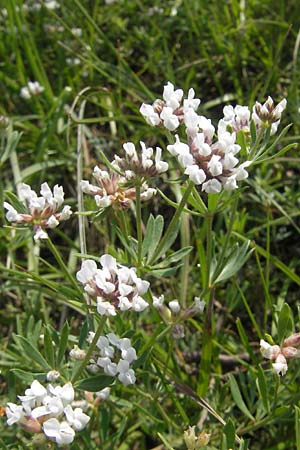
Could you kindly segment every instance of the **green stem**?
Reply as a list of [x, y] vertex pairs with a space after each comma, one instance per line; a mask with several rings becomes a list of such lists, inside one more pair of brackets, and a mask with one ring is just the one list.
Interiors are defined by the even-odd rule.
[[136, 226], [137, 230], [138, 250], [138, 262], [137, 266], [138, 270], [141, 268], [142, 262], [142, 242], [143, 238], [142, 233], [142, 227], [141, 206], [141, 187], [140, 182], [137, 182], [136, 187]]
[[202, 351], [200, 367], [199, 371], [200, 375], [199, 378], [199, 382], [197, 390], [198, 395], [202, 396], [206, 394], [209, 385], [211, 366], [213, 344], [212, 325], [213, 315], [214, 295], [214, 291], [213, 287], [210, 291], [209, 301], [208, 302], [202, 340]]
[[[79, 124], [77, 132], [77, 189], [78, 215], [78, 222], [79, 234], [80, 248], [81, 254], [87, 254], [86, 237], [85, 229], [86, 225], [86, 219], [82, 213], [84, 212], [83, 194], [80, 183], [83, 177], [83, 136], [83, 126]], [[84, 115], [86, 101], [83, 101], [80, 109], [79, 116], [80, 120]]]
[[156, 249], [149, 263], [149, 265], [153, 264], [153, 263], [157, 258], [160, 254], [164, 247], [172, 232], [174, 228], [177, 224], [181, 214], [184, 208], [190, 194], [194, 186], [194, 182], [190, 181], [188, 187], [187, 187], [175, 213], [171, 220], [171, 221], [164, 235]]
[[88, 363], [95, 348], [98, 340], [100, 336], [103, 329], [103, 327], [107, 318], [106, 316], [103, 316], [100, 321], [97, 330], [91, 343], [87, 351], [84, 359], [77, 369], [75, 371], [72, 377], [71, 382], [74, 384], [76, 380], [77, 380], [82, 372], [85, 368]]
[[212, 232], [213, 214], [209, 212], [206, 216], [206, 270], [207, 268], [206, 279], [205, 290], [206, 294], [209, 291], [210, 285], [211, 263], [212, 257]]
[[47, 244], [49, 249], [53, 255], [59, 266], [68, 280], [69, 280], [71, 284], [75, 289], [80, 296], [81, 298], [82, 296], [82, 292], [73, 276], [70, 273], [59, 252], [52, 242], [48, 235], [48, 238], [45, 240]]

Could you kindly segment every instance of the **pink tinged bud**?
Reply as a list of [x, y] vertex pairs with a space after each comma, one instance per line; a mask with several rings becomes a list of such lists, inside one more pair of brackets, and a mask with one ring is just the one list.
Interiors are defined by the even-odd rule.
[[287, 347], [283, 347], [281, 351], [281, 352], [286, 358], [290, 358], [299, 357], [299, 350], [298, 350], [294, 347], [289, 346]]
[[41, 424], [37, 419], [30, 417], [29, 418], [25, 418], [21, 423], [20, 421], [20, 426], [25, 430], [32, 433], [40, 433], [42, 428], [41, 425]]
[[292, 347], [300, 345], [300, 333], [297, 333], [290, 336], [286, 339], [284, 341], [284, 346], [292, 346]]

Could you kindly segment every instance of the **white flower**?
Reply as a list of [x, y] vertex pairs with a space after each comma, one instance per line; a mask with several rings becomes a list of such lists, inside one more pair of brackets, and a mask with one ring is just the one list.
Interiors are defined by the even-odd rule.
[[219, 181], [215, 179], [212, 179], [202, 184], [202, 190], [208, 193], [217, 193], [221, 192], [222, 186], [222, 185]]
[[40, 227], [39, 226], [36, 230], [35, 234], [34, 235], [34, 240], [37, 241], [41, 239], [48, 239], [48, 235], [47, 232], [46, 232]]
[[71, 207], [69, 205], [65, 205], [63, 208], [63, 209], [60, 216], [60, 220], [68, 220], [72, 214]]
[[196, 111], [199, 106], [200, 102], [200, 99], [194, 98], [195, 96], [195, 92], [193, 88], [190, 88], [188, 92], [188, 98], [183, 100], [183, 108], [185, 113], [191, 108]]
[[156, 169], [159, 174], [167, 171], [168, 169], [168, 163], [161, 160], [162, 149], [158, 147], [156, 147], [155, 165], [155, 167]]
[[163, 307], [164, 303], [164, 296], [163, 294], [159, 297], [157, 297], [153, 296], [153, 307], [159, 310]]
[[95, 261], [93, 260], [86, 260], [82, 262], [82, 264], [81, 269], [77, 272], [76, 276], [77, 280], [84, 284], [89, 282], [89, 281], [93, 279], [93, 278], [97, 272], [97, 265]]
[[144, 116], [147, 123], [153, 126], [155, 126], [159, 125], [161, 121], [159, 115], [155, 111], [152, 105], [146, 104], [143, 103], [140, 108], [140, 111], [143, 116]]
[[100, 391], [96, 392], [96, 397], [100, 398], [101, 400], [105, 400], [109, 397], [110, 393], [110, 389], [111, 388], [107, 387], [105, 388]]
[[52, 395], [61, 399], [64, 405], [66, 405], [70, 403], [74, 400], [74, 390], [72, 385], [69, 381], [69, 383], [67, 383], [63, 386], [58, 386], [54, 387], [51, 385], [49, 385], [49, 391]]
[[173, 110], [177, 109], [180, 105], [181, 100], [183, 96], [183, 90], [181, 89], [174, 90], [174, 85], [170, 82], [169, 82], [164, 86], [163, 95], [163, 99], [165, 100], [167, 107], [169, 107]]
[[7, 403], [6, 409], [7, 423], [10, 426], [21, 421], [25, 415], [23, 408], [23, 406], [14, 404], [15, 403]]
[[201, 169], [200, 169], [198, 165], [191, 165], [187, 167], [184, 173], [188, 175], [189, 175], [190, 180], [194, 182], [197, 185], [199, 185], [203, 183], [206, 178], [205, 172]]
[[116, 311], [114, 305], [106, 301], [103, 301], [101, 297], [97, 297], [97, 310], [100, 315], [110, 316], [114, 316], [116, 315]]
[[7, 209], [6, 218], [9, 222], [17, 222], [22, 220], [22, 216], [9, 204], [10, 203], [4, 202], [4, 208]]
[[194, 297], [194, 309], [195, 309], [201, 313], [203, 313], [204, 309], [206, 305], [206, 303], [203, 299], [202, 301], [199, 297]]
[[75, 408], [74, 411], [70, 405], [69, 405], [64, 409], [64, 413], [68, 422], [76, 431], [80, 431], [85, 428], [90, 419], [90, 417], [84, 413], [83, 412], [81, 408]]
[[59, 222], [53, 214], [48, 220], [47, 222], [47, 226], [50, 228], [54, 228], [58, 226]]
[[168, 305], [171, 311], [175, 314], [177, 314], [180, 310], [181, 308], [179, 303], [178, 300], [174, 299], [175, 300], [170, 301]]
[[276, 362], [271, 365], [277, 374], [278, 375], [285, 375], [288, 369], [286, 358], [280, 353], [277, 357], [275, 361]]
[[37, 81], [33, 82], [29, 81], [26, 87], [24, 87], [21, 89], [20, 96], [25, 99], [29, 99], [33, 96], [36, 96], [43, 92], [44, 88]]
[[60, 422], [55, 418], [51, 418], [43, 423], [43, 430], [46, 436], [50, 438], [54, 438], [56, 443], [60, 445], [64, 445], [69, 444], [73, 442], [75, 436], [75, 432], [66, 421]]
[[173, 131], [180, 125], [178, 117], [174, 114], [173, 113], [173, 109], [170, 107], [165, 106], [162, 110], [160, 117], [163, 121], [164, 125], [168, 130]]
[[119, 372], [118, 378], [121, 382], [121, 383], [125, 385], [134, 384], [136, 380], [135, 374], [134, 370], [129, 368], [129, 362], [124, 360], [120, 360], [117, 367], [117, 371]]
[[204, 133], [197, 133], [193, 141], [193, 145], [198, 149], [198, 153], [202, 156], [206, 156], [205, 157], [210, 155], [212, 150], [211, 149], [210, 145], [205, 142], [205, 137]]
[[216, 176], [221, 175], [223, 171], [223, 167], [221, 161], [220, 162], [221, 157], [218, 155], [212, 155], [212, 156], [208, 164], [208, 168], [212, 176]]
[[31, 384], [30, 388], [26, 389], [25, 392], [25, 396], [18, 396], [19, 399], [23, 402], [27, 402], [33, 406], [35, 402], [40, 403], [42, 402], [44, 398], [47, 394], [47, 390], [38, 380], [34, 380]]
[[271, 345], [267, 342], [265, 340], [261, 339], [260, 342], [260, 350], [264, 358], [269, 359], [273, 360], [276, 359], [280, 352], [280, 347], [277, 345]]
[[141, 312], [145, 310], [149, 305], [143, 298], [139, 296], [135, 296], [132, 301], [132, 309], [137, 312]]

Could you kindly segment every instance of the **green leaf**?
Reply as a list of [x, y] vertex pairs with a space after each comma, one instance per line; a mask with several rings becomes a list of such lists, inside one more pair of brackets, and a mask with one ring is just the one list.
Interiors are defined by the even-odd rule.
[[26, 355], [29, 359], [33, 360], [40, 366], [46, 370], [49, 371], [51, 368], [48, 363], [42, 355], [27, 339], [22, 336], [18, 335], [15, 336], [15, 337], [18, 343], [19, 342], [20, 343]]
[[152, 233], [151, 232], [151, 237], [149, 237], [150, 241], [148, 247], [148, 252], [147, 261], [148, 263], [151, 259], [158, 245], [162, 235], [164, 223], [164, 219], [163, 216], [159, 215], [154, 219]]
[[166, 258], [164, 259], [162, 263], [156, 266], [157, 267], [166, 267], [173, 263], [174, 263], [183, 259], [186, 255], [190, 253], [193, 248], [194, 247], [188, 246], [174, 252]]
[[293, 329], [293, 321], [290, 308], [288, 304], [284, 303], [280, 311], [278, 319], [277, 331], [278, 337], [279, 345], [281, 345], [285, 337], [289, 336], [292, 333]]
[[230, 386], [231, 392], [234, 400], [238, 408], [249, 418], [254, 421], [255, 420], [254, 418], [248, 409], [242, 397], [237, 383], [234, 377], [230, 372], [228, 375]]
[[51, 367], [52, 368], [54, 368], [55, 364], [54, 359], [54, 351], [51, 334], [50, 333], [48, 329], [49, 328], [45, 328], [44, 335], [44, 350], [46, 359]]
[[147, 222], [145, 234], [144, 239], [142, 245], [142, 258], [144, 258], [148, 253], [150, 245], [151, 245], [154, 227], [155, 220], [153, 215], [151, 213]]
[[23, 134], [16, 131], [14, 131], [9, 134], [6, 145], [3, 150], [3, 151], [0, 150], [1, 151], [0, 162], [0, 166], [8, 159], [10, 155], [16, 148], [19, 142], [22, 135]]
[[258, 372], [257, 374], [258, 376], [256, 380], [257, 385], [262, 401], [265, 412], [267, 414], [269, 413], [270, 409], [269, 403], [268, 396], [267, 384], [264, 372], [261, 366], [262, 365], [258, 365]]
[[235, 439], [235, 428], [232, 420], [230, 418], [224, 427], [223, 431], [226, 437], [227, 443], [227, 448], [232, 448], [234, 447]]
[[225, 258], [224, 266], [220, 273], [214, 281], [214, 283], [219, 283], [224, 281], [230, 278], [238, 272], [245, 263], [251, 254], [253, 249], [248, 250], [250, 241], [246, 241], [241, 247], [237, 243], [234, 249], [231, 253], [229, 257]]
[[180, 225], [180, 220], [178, 220], [177, 224], [174, 226], [164, 244], [159, 252], [156, 256], [155, 261], [161, 256], [165, 254], [167, 250], [171, 247], [174, 242], [175, 241], [179, 231]]
[[61, 333], [59, 346], [57, 360], [57, 366], [59, 367], [63, 361], [64, 357], [68, 342], [69, 330], [69, 326], [67, 322], [66, 322], [63, 327]]
[[109, 386], [113, 383], [114, 379], [107, 375], [102, 374], [88, 378], [82, 380], [77, 387], [82, 390], [84, 390], [92, 392], [97, 392], [108, 386]]
[[37, 379], [39, 381], [45, 381], [45, 377], [46, 378], [44, 371], [43, 373], [37, 373], [27, 372], [17, 368], [15, 369], [11, 369], [11, 373], [12, 372], [20, 379], [25, 382], [29, 384], [31, 384], [33, 380]]

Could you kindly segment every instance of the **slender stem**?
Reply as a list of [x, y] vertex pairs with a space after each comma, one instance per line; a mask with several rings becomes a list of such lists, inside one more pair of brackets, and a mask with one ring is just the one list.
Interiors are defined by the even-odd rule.
[[142, 260], [142, 238], [143, 240], [142, 233], [142, 227], [141, 206], [141, 186], [139, 182], [137, 182], [136, 187], [136, 226], [137, 230], [138, 250], [138, 261], [137, 268], [139, 269], [141, 268]]
[[55, 258], [58, 264], [66, 277], [70, 282], [72, 285], [80, 295], [81, 298], [82, 296], [82, 292], [73, 276], [70, 273], [59, 252], [49, 237], [45, 240], [48, 246], [48, 247]]
[[211, 267], [212, 251], [212, 232], [213, 214], [209, 212], [206, 216], [206, 266], [207, 270], [206, 277], [205, 291], [207, 292], [209, 290], [210, 284]]
[[[83, 195], [80, 183], [82, 179], [83, 175], [82, 153], [83, 141], [83, 126], [79, 124], [77, 134], [77, 190], [78, 212], [78, 226], [79, 230], [80, 250], [82, 254], [87, 254], [86, 240], [85, 227], [86, 223], [86, 219], [83, 215], [84, 209], [83, 199]], [[82, 119], [84, 112], [86, 101], [83, 101], [81, 107], [80, 106], [79, 118]]]
[[77, 380], [88, 363], [95, 348], [98, 340], [100, 336], [103, 329], [103, 327], [107, 318], [106, 316], [103, 316], [100, 321], [98, 325], [98, 327], [93, 339], [87, 351], [84, 359], [77, 369], [75, 371], [72, 377], [71, 382], [74, 384], [76, 380]]
[[187, 187], [183, 196], [173, 217], [172, 218], [170, 223], [165, 233], [151, 259], [149, 263], [151, 265], [157, 258], [160, 254], [166, 243], [178, 221], [190, 194], [194, 186], [194, 182], [190, 181], [188, 187]]

